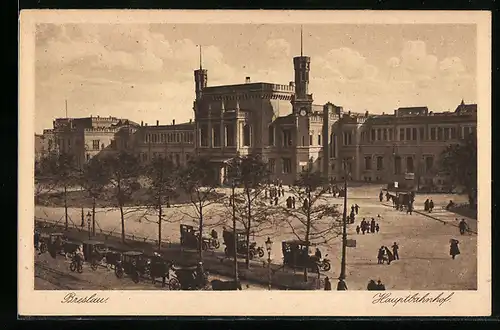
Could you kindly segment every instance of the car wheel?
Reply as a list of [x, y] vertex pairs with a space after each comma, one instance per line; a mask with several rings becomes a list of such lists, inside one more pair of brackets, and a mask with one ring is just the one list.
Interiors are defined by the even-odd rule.
[[329, 271], [331, 268], [331, 266], [329, 262], [324, 262], [323, 265], [323, 270], [325, 271]]
[[118, 267], [115, 268], [115, 273], [116, 277], [121, 279], [122, 277], [123, 279], [124, 273], [124, 272], [122, 268], [118, 266]]
[[258, 255], [260, 258], [264, 257], [264, 250], [262, 249], [258, 249]]
[[78, 264], [77, 269], [78, 273], [82, 273], [83, 272], [83, 268], [82, 264]]
[[215, 249], [219, 249], [220, 247], [220, 242], [217, 240], [215, 240], [214, 245]]
[[75, 262], [71, 262], [70, 265], [70, 270], [71, 272], [75, 272], [76, 268], [76, 264]]

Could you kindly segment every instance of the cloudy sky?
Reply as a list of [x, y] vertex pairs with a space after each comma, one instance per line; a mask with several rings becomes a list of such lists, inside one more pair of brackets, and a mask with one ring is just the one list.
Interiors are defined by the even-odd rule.
[[[42, 24], [37, 26], [36, 43], [36, 132], [51, 127], [53, 118], [65, 116], [65, 100], [68, 100], [68, 116], [75, 117], [92, 115], [125, 117], [137, 121], [168, 123], [174, 118], [178, 123], [193, 118], [192, 104], [194, 97], [193, 70], [199, 66], [198, 44], [203, 46], [203, 65], [208, 71], [208, 86], [242, 83], [248, 75], [254, 83], [258, 81], [286, 84], [293, 79], [292, 57], [300, 54], [300, 25], [271, 25], [143, 24], [139, 25], [125, 24], [114, 25], [104, 24]], [[369, 111], [373, 113], [392, 112], [396, 107], [425, 105], [435, 111], [453, 110], [463, 98], [467, 104], [476, 102], [476, 29], [474, 25], [304, 25], [304, 54], [311, 57], [310, 89], [317, 105], [328, 101], [354, 111]]]

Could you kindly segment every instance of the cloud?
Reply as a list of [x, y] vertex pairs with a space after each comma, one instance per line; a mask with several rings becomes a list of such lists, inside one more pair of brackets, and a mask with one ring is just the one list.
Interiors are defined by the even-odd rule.
[[340, 80], [349, 80], [372, 79], [377, 75], [378, 70], [375, 66], [368, 63], [366, 58], [356, 51], [348, 48], [331, 49], [326, 55], [317, 59], [318, 65], [322, 71], [326, 70], [325, 74], [330, 75], [332, 74]]
[[265, 42], [271, 55], [277, 57], [290, 56], [290, 51], [291, 47], [289, 43], [289, 42], [284, 39], [270, 39]]

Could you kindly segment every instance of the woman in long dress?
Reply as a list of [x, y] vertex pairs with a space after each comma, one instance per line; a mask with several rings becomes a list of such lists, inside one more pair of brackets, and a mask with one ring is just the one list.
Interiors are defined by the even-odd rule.
[[455, 239], [451, 239], [450, 242], [450, 254], [452, 257], [452, 259], [455, 259], [456, 255], [459, 255], [460, 253], [459, 246], [459, 241]]

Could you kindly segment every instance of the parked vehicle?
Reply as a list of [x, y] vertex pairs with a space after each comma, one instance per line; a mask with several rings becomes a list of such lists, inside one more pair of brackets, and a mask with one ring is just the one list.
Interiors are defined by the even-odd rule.
[[[226, 245], [224, 252], [227, 257], [234, 257], [234, 235], [235, 235], [233, 230], [224, 230], [223, 235], [224, 245]], [[241, 256], [246, 255], [247, 251], [246, 240], [246, 230], [237, 230], [236, 233], [236, 250], [238, 255]], [[257, 242], [251, 242], [249, 250], [249, 259], [252, 260], [256, 256], [261, 258], [265, 255], [263, 247], [257, 247]]]
[[144, 256], [143, 252], [137, 251], [127, 251], [122, 254], [122, 260], [116, 264], [115, 271], [115, 275], [119, 278], [123, 278], [124, 274], [129, 275], [132, 279], [134, 283], [138, 283], [141, 276], [148, 275], [149, 271], [148, 259]]
[[174, 272], [174, 276], [170, 279], [169, 284], [170, 290], [202, 290], [207, 289], [209, 273], [205, 271], [201, 274], [201, 265], [199, 264], [195, 266], [183, 267], [177, 267], [173, 266], [172, 269]]

